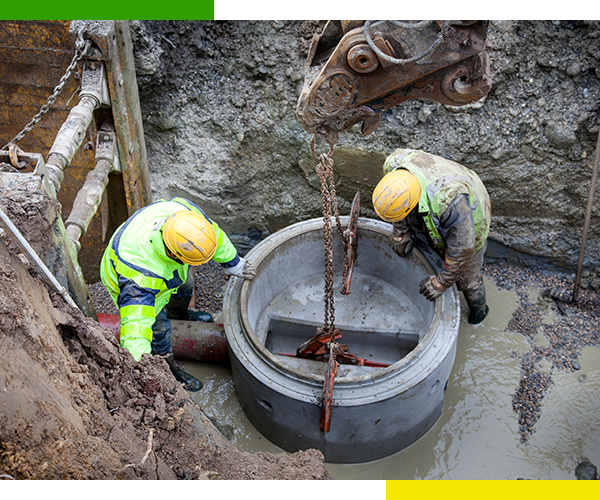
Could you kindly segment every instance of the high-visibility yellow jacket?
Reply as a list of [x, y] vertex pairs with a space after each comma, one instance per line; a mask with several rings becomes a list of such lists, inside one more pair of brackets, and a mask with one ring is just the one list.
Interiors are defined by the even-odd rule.
[[120, 341], [122, 346], [130, 351], [136, 360], [140, 359], [143, 353], [151, 353], [152, 329], [156, 316], [169, 301], [170, 297], [187, 279], [188, 265], [179, 263], [167, 256], [162, 236], [161, 229], [167, 218], [174, 213], [183, 210], [191, 210], [201, 214], [211, 223], [217, 237], [217, 250], [211, 259], [225, 267], [234, 267], [240, 260], [235, 248], [227, 236], [214, 221], [210, 220], [198, 206], [183, 198], [174, 198], [168, 201], [160, 200], [139, 210], [120, 226], [112, 237], [105, 251], [101, 262], [100, 273], [101, 279], [119, 309], [121, 318]]

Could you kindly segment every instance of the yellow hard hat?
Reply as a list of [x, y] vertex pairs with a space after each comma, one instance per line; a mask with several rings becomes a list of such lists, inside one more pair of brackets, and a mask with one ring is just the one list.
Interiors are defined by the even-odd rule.
[[421, 187], [419, 181], [412, 173], [405, 169], [397, 169], [385, 175], [378, 184], [373, 192], [372, 200], [375, 211], [383, 220], [390, 222], [396, 222], [405, 218], [418, 202], [421, 194]]
[[171, 215], [166, 221], [163, 226], [162, 232], [163, 240], [168, 249], [174, 254], [183, 262], [190, 265], [199, 265], [204, 263], [211, 259], [215, 252], [217, 247], [217, 236], [211, 224], [205, 217], [198, 213], [190, 210], [182, 210]]

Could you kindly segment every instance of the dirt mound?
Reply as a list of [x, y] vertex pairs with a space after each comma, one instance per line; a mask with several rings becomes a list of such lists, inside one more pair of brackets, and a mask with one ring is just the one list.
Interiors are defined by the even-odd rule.
[[291, 454], [241, 453], [218, 432], [171, 374], [163, 358], [144, 355], [139, 362], [117, 344], [113, 332], [68, 306], [61, 297], [48, 291], [40, 279], [4, 236], [0, 241], [0, 474], [19, 479], [329, 479], [320, 451], [312, 450]]

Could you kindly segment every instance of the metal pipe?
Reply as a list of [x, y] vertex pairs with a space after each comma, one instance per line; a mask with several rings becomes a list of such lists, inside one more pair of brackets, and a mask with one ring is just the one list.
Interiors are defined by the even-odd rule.
[[[176, 359], [199, 361], [225, 364], [229, 362], [229, 353], [223, 323], [206, 323], [195, 321], [179, 320], [171, 319], [172, 334], [171, 335], [172, 351]], [[120, 315], [98, 313], [99, 324], [114, 331], [116, 339], [120, 342]]]
[[41, 276], [45, 277], [50, 284], [63, 298], [69, 305], [75, 308], [79, 308], [65, 289], [56, 279], [18, 229], [7, 216], [1, 208], [0, 210], [0, 218], [7, 229], [12, 236], [13, 240], [28, 257], [33, 267], [39, 272]]
[[81, 247], [80, 238], [86, 231], [101, 202], [104, 191], [108, 183], [108, 177], [113, 168], [112, 163], [105, 160], [100, 160], [94, 169], [88, 173], [85, 183], [76, 196], [71, 213], [65, 223], [68, 237], [74, 245], [78, 252]]
[[574, 286], [572, 299], [573, 303], [577, 301], [585, 252], [585, 247], [590, 224], [591, 214], [598, 171], [598, 165], [600, 161], [600, 130], [599, 132], [596, 147], [593, 169], [585, 217], [582, 238], [580, 248], [577, 270]]
[[93, 117], [93, 111], [101, 104], [96, 97], [89, 95], [83, 95], [78, 103], [71, 111], [67, 119], [60, 128], [53, 145], [50, 151], [46, 165], [48, 172], [56, 193], [59, 192], [64, 176], [63, 170], [69, 165], [75, 154], [81, 145]]
[[97, 137], [95, 158], [97, 163], [94, 169], [88, 173], [85, 183], [76, 196], [71, 212], [65, 224], [68, 236], [78, 252], [81, 247], [80, 238], [87, 230], [92, 219], [101, 203], [107, 185], [110, 172], [119, 169], [118, 155], [114, 127], [112, 121], [106, 121], [102, 126]]

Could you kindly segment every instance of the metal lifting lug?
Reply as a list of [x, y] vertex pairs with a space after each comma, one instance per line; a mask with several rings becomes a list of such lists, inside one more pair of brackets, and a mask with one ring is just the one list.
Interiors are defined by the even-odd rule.
[[106, 160], [112, 164], [112, 171], [120, 171], [119, 157], [118, 154], [116, 133], [115, 132], [113, 123], [109, 121], [105, 121], [97, 134], [95, 157], [96, 162], [102, 160]]

